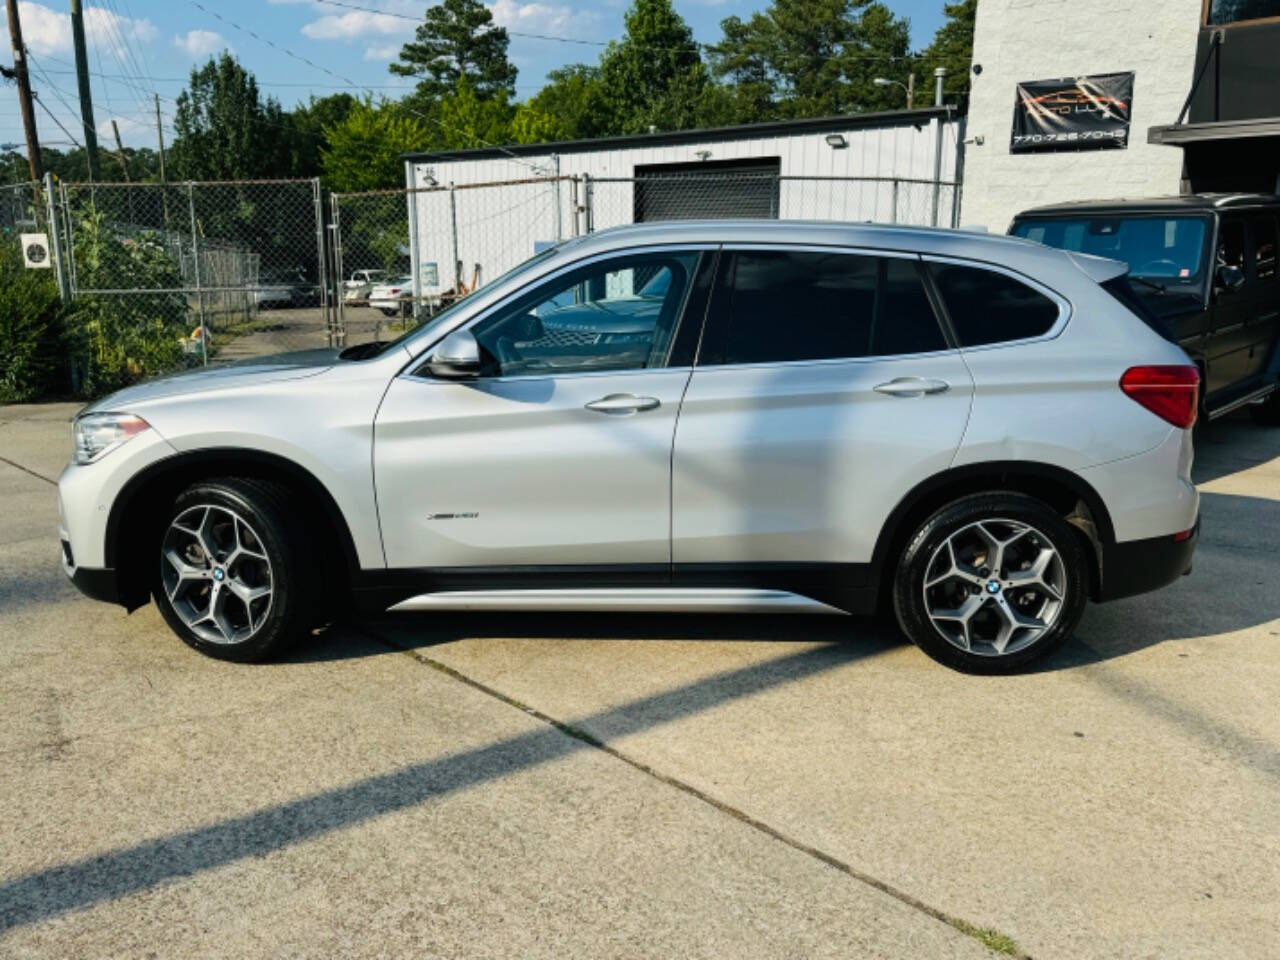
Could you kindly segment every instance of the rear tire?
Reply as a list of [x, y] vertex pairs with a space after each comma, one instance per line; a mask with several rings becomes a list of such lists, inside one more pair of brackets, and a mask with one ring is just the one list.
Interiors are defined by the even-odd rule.
[[178, 496], [165, 519], [160, 541], [147, 561], [156, 563], [152, 594], [165, 621], [182, 640], [201, 653], [220, 659], [242, 662], [261, 661], [280, 652], [306, 632], [313, 619], [315, 585], [319, 582], [305, 530], [292, 507], [288, 491], [278, 484], [247, 478], [219, 478], [193, 484]]
[[893, 605], [900, 626], [905, 635], [936, 661], [963, 672], [990, 674], [1014, 672], [1054, 650], [1072, 635], [1083, 613], [1089, 586], [1089, 570], [1081, 534], [1043, 502], [1017, 492], [994, 492], [966, 496], [939, 509], [920, 524], [900, 557], [893, 587]]

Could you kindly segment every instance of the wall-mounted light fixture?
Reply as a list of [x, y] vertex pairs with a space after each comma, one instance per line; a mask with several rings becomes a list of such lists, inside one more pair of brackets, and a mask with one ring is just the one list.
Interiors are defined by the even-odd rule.
[[711, 151], [706, 150], [695, 151], [695, 155], [699, 161], [708, 161], [712, 155]]
[[834, 149], [844, 149], [848, 147], [848, 142], [842, 134], [836, 133], [826, 135], [825, 142]]

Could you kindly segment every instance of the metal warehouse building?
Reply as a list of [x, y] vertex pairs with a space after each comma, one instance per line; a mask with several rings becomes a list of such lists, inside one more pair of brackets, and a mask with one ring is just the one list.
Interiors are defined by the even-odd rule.
[[958, 159], [964, 121], [944, 107], [554, 143], [410, 155], [405, 158], [409, 209], [409, 256], [420, 297], [488, 281], [531, 255], [542, 244], [617, 225], [665, 219], [752, 217], [953, 224], [958, 208]]

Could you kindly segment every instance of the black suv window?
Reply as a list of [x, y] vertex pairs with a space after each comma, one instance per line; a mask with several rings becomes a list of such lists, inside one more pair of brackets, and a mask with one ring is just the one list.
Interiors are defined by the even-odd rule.
[[945, 349], [947, 345], [925, 292], [915, 260], [837, 253], [790, 251], [740, 251], [727, 254], [699, 357], [700, 365], [767, 363], [918, 353]]
[[1059, 307], [1053, 300], [1024, 283], [1002, 273], [983, 268], [932, 262], [930, 268], [961, 345], [969, 347], [1019, 340], [1043, 335], [1053, 327], [1059, 317]]

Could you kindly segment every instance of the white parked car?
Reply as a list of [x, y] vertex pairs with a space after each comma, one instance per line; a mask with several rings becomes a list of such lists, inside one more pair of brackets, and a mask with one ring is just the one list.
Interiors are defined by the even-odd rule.
[[402, 275], [375, 283], [371, 288], [368, 297], [369, 306], [378, 309], [386, 316], [395, 316], [409, 311], [413, 298], [413, 279], [411, 275]]
[[357, 306], [368, 303], [372, 289], [388, 275], [386, 270], [355, 270], [343, 285], [343, 302], [349, 306]]
[[1195, 367], [1107, 288], [1126, 266], [1013, 238], [900, 227], [765, 221], [641, 225], [591, 234], [541, 253], [394, 342], [293, 355], [179, 375], [128, 388], [89, 407], [75, 419], [75, 456], [58, 483], [65, 572], [89, 595], [135, 608], [154, 598], [174, 631], [194, 648], [225, 659], [260, 660], [306, 632], [343, 595], [367, 610], [629, 610], [895, 614], [902, 631], [935, 659], [967, 671], [1017, 669], [1069, 640], [1088, 600], [1107, 600], [1161, 587], [1189, 570], [1198, 534], [1198, 494], [1189, 477], [1199, 381]]

